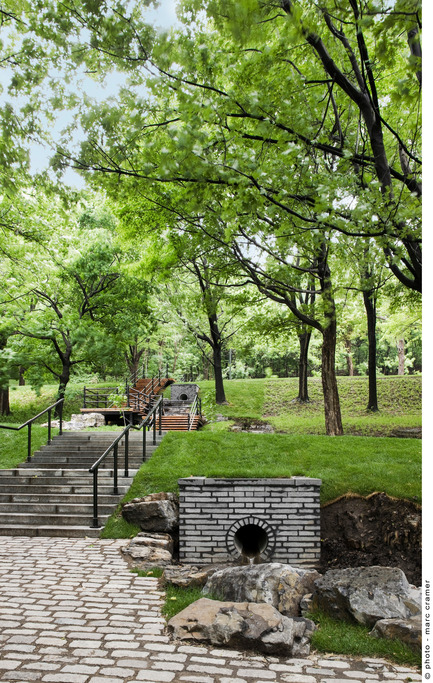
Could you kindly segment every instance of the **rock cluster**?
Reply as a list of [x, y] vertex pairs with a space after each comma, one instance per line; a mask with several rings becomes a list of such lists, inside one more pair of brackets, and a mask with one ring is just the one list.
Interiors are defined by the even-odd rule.
[[[62, 421], [62, 429], [65, 431], [78, 431], [90, 427], [99, 427], [105, 425], [105, 417], [99, 413], [87, 413], [83, 414], [71, 414], [71, 421]], [[52, 420], [50, 426], [58, 428], [60, 423], [59, 420]], [[40, 426], [48, 426], [48, 422]]]
[[215, 645], [227, 647], [249, 649], [270, 654], [289, 656], [305, 656], [309, 654], [311, 635], [315, 627], [313, 622], [307, 619], [285, 617], [269, 604], [244, 602], [240, 603], [223, 602], [202, 598], [191, 605], [170, 620], [168, 626], [176, 639], [199, 642], [210, 642]]

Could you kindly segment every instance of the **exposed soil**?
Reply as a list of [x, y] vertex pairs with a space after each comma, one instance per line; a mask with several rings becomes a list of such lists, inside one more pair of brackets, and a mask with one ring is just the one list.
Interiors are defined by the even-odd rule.
[[274, 429], [271, 425], [264, 421], [259, 419], [247, 418], [235, 418], [235, 423], [230, 429], [230, 431], [237, 432], [269, 433], [273, 433]]
[[344, 496], [322, 507], [321, 512], [321, 572], [339, 568], [376, 565], [398, 567], [404, 572], [409, 582], [417, 586], [421, 585], [421, 507], [411, 501], [392, 498], [383, 493], [374, 493], [365, 498], [357, 495]]

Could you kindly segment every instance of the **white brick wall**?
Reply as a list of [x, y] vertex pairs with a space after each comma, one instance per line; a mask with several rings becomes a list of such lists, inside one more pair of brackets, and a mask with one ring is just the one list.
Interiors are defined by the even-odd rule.
[[179, 479], [180, 501], [180, 522], [179, 537], [181, 562], [201, 564], [218, 562], [222, 563], [238, 561], [242, 558], [234, 542], [234, 535], [238, 529], [248, 524], [256, 525], [266, 531], [268, 542], [261, 556], [264, 561], [282, 562], [301, 567], [314, 567], [320, 563], [320, 492], [321, 480], [303, 477], [296, 477], [284, 479], [215, 479], [200, 477]]

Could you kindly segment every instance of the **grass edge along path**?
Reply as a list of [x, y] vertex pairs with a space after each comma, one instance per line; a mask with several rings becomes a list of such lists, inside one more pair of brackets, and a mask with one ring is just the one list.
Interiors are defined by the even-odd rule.
[[[210, 432], [180, 433], [172, 432], [167, 434], [148, 462], [144, 463], [136, 475], [122, 502], [160, 491], [178, 491], [178, 478], [196, 476], [234, 478], [273, 478], [297, 476], [306, 476], [322, 479], [321, 504], [326, 503], [348, 493], [353, 493], [365, 496], [377, 491], [385, 492], [389, 496], [421, 502], [421, 441], [413, 439], [396, 439], [372, 437], [332, 437], [310, 435], [254, 434], [221, 432], [217, 434]], [[120, 517], [120, 506], [109, 519], [102, 533], [103, 538], [127, 538], [136, 534], [139, 528], [128, 524]]]

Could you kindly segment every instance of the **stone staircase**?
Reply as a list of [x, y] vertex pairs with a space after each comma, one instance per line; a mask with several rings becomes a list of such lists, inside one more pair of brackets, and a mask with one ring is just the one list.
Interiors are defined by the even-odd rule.
[[[93, 515], [93, 478], [89, 468], [115, 439], [117, 433], [112, 432], [67, 432], [53, 438], [52, 442], [35, 453], [30, 463], [21, 463], [17, 469], [0, 470], [0, 536], [31, 536], [98, 537], [101, 529], [90, 528]], [[142, 463], [142, 432], [131, 431], [129, 437], [129, 476], [124, 478], [124, 440], [120, 441], [118, 453], [118, 495], [113, 494], [113, 457], [111, 453], [100, 467], [98, 475], [98, 507], [99, 521], [102, 527], [129, 487], [135, 474]], [[163, 438], [157, 434], [156, 447], [152, 445], [153, 433], [148, 431], [146, 442], [146, 460], [150, 457]]]

